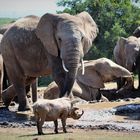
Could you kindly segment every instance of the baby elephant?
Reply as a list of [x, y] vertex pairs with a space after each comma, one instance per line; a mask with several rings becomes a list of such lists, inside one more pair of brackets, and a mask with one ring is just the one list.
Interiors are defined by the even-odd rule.
[[33, 107], [33, 111], [36, 119], [37, 125], [38, 134], [41, 135], [43, 134], [42, 127], [45, 121], [54, 121], [55, 128], [54, 131], [56, 133], [58, 133], [58, 123], [57, 119], [61, 119], [62, 124], [63, 128], [63, 132], [66, 133], [66, 119], [69, 118], [78, 119], [83, 115], [84, 111], [76, 107], [73, 107], [73, 104], [77, 101], [75, 100], [71, 101], [69, 98], [63, 97], [64, 98], [60, 98], [52, 100], [45, 99], [41, 99], [34, 103]]

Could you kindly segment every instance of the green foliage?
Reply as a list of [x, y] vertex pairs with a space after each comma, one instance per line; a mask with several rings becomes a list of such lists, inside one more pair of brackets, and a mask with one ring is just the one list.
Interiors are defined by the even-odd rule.
[[87, 11], [93, 18], [97, 24], [99, 29], [99, 33], [98, 36], [94, 42], [94, 44], [91, 49], [85, 57], [85, 59], [95, 59], [101, 57], [113, 58], [113, 50], [116, 43], [119, 37], [122, 36], [127, 37], [131, 35], [136, 28], [136, 27], [140, 25], [140, 7], [139, 9], [140, 1], [138, 0], [62, 0], [58, 2], [58, 6], [63, 6], [67, 7], [62, 11], [58, 11], [60, 12], [58, 13], [65, 12], [72, 14], [76, 14], [79, 13], [83, 11]]
[[2, 25], [14, 22], [16, 19], [8, 18], [0, 18], [0, 25]]
[[43, 77], [39, 77], [38, 82], [38, 86], [41, 87], [49, 85], [52, 81], [53, 81], [51, 76], [47, 76], [45, 77], [44, 75]]

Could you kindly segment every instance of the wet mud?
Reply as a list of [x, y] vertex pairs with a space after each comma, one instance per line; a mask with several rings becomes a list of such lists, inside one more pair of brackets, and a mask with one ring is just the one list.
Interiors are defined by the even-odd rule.
[[[85, 102], [78, 103], [77, 106], [84, 109], [84, 114], [79, 120], [67, 119], [67, 127], [70, 128], [74, 128], [90, 130], [97, 129], [107, 130], [122, 131], [130, 131], [139, 132], [140, 130], [140, 98], [134, 98], [136, 99], [129, 98], [129, 100], [125, 100], [121, 99], [117, 101], [91, 103]], [[33, 115], [34, 114], [30, 111], [24, 112], [16, 112], [16, 110], [18, 106], [16, 103], [14, 106], [10, 106], [9, 109], [2, 107], [0, 109], [0, 127], [7, 128], [24, 128], [31, 127], [36, 128], [36, 124]], [[54, 129], [54, 125], [53, 122], [45, 122], [44, 126], [42, 127], [47, 128], [49, 128]], [[59, 123], [59, 127], [61, 128], [62, 126], [60, 120]]]
[[[79, 120], [67, 119], [67, 127], [72, 129], [79, 128], [77, 129], [92, 130], [106, 130], [135, 132], [139, 132], [140, 130], [140, 91], [136, 90], [129, 91], [125, 91], [118, 93], [116, 91], [116, 84], [112, 83], [111, 84], [107, 84], [106, 89], [101, 89], [101, 93], [109, 99], [109, 102], [97, 102], [89, 103], [85, 101], [81, 100], [77, 105], [78, 106], [83, 109], [84, 109], [84, 113], [82, 117]], [[8, 108], [8, 109], [3, 106], [0, 107], [0, 127], [3, 128], [34, 128], [36, 131], [36, 125], [34, 117], [32, 112], [30, 111], [24, 112], [17, 112], [18, 104], [14, 104]], [[54, 125], [53, 122], [45, 122], [44, 126], [42, 127], [47, 128], [54, 129]], [[42, 93], [45, 88], [39, 88], [38, 91], [38, 97], [42, 99]], [[60, 120], [59, 121], [59, 127], [61, 130], [62, 126]], [[135, 83], [135, 84], [137, 88], [137, 83]]]

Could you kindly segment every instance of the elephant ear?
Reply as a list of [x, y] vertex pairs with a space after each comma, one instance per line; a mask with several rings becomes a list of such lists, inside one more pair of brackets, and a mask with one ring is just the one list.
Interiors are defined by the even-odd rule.
[[84, 27], [84, 46], [83, 50], [84, 48], [84, 53], [87, 53], [90, 48], [92, 44], [92, 42], [96, 37], [98, 32], [99, 32], [98, 28], [96, 24], [90, 15], [86, 12], [82, 12], [76, 16], [80, 17], [82, 19]]
[[86, 74], [82, 75], [82, 71], [80, 67], [77, 75], [77, 81], [87, 86], [94, 88], [104, 88], [105, 87], [102, 79], [99, 73], [97, 71], [96, 72], [92, 66], [85, 66], [85, 73]]
[[57, 44], [55, 40], [55, 27], [58, 21], [58, 15], [52, 14], [46, 13], [48, 14], [43, 15], [40, 20], [36, 29], [36, 34], [37, 36], [41, 41], [46, 49], [47, 49], [48, 53], [49, 53], [55, 56], [58, 56], [58, 51]]

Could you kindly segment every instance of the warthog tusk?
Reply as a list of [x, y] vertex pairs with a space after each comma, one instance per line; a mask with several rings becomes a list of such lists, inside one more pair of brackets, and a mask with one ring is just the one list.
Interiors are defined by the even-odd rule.
[[62, 61], [62, 65], [65, 72], [69, 72], [69, 71], [65, 66], [63, 59]]
[[82, 114], [83, 116], [84, 112], [82, 109]]

